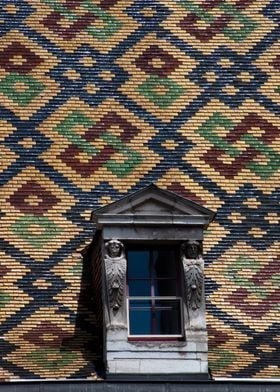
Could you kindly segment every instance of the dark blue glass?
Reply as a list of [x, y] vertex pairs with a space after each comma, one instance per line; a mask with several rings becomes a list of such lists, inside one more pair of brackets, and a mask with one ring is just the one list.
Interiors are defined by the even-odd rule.
[[143, 300], [139, 301], [132, 300], [130, 303], [129, 321], [130, 325], [130, 335], [152, 335], [152, 318], [151, 305], [151, 301], [147, 300]]
[[176, 278], [177, 274], [177, 262], [176, 251], [172, 249], [163, 249], [159, 250], [154, 250], [153, 253], [153, 265], [155, 276], [155, 277], [162, 278]]
[[179, 287], [177, 282], [174, 278], [173, 280], [169, 279], [158, 279], [154, 281], [154, 295], [157, 296], [178, 296]]
[[129, 250], [128, 253], [128, 278], [149, 278], [150, 276], [150, 252], [147, 250]]
[[181, 335], [180, 314], [180, 302], [177, 300], [155, 300], [155, 309], [156, 329], [155, 334], [162, 335]]
[[128, 283], [129, 285], [129, 296], [150, 296], [151, 294], [151, 281], [149, 280], [145, 280], [139, 279], [141, 280], [136, 280], [130, 279]]

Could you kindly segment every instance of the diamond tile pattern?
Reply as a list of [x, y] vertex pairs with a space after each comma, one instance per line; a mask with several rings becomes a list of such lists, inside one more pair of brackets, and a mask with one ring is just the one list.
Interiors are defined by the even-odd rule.
[[280, 110], [279, 5], [277, 0], [23, 0], [0, 1], [0, 92], [1, 190], [0, 237], [1, 244], [0, 289], [1, 352], [0, 381], [21, 378], [97, 378], [101, 344], [96, 323], [90, 261], [82, 257], [82, 251], [91, 241], [94, 228], [89, 220], [91, 211], [153, 182], [216, 211], [217, 217], [205, 235], [207, 310], [209, 337], [209, 365], [214, 377], [280, 377], [279, 360], [279, 200]]

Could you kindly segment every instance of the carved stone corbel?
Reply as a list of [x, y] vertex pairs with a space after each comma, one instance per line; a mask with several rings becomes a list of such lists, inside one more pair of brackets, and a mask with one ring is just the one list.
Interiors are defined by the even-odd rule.
[[109, 312], [111, 309], [114, 317], [118, 313], [123, 305], [124, 299], [124, 293], [126, 281], [126, 277], [127, 261], [125, 255], [124, 249], [124, 245], [119, 241], [115, 239], [112, 239], [105, 244], [105, 258], [104, 256], [107, 288], [108, 304]]
[[204, 279], [202, 254], [200, 242], [196, 241], [188, 241], [181, 245], [181, 259], [183, 267], [184, 275], [184, 283], [187, 303], [187, 307], [193, 311], [197, 310], [201, 307], [203, 298], [203, 283]]

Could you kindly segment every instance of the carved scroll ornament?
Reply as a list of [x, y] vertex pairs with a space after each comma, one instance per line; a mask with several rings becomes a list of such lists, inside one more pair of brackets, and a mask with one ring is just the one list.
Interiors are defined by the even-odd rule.
[[116, 312], [119, 310], [122, 305], [125, 285], [126, 275], [126, 269], [127, 263], [124, 251], [124, 245], [119, 241], [114, 239], [109, 241], [105, 244], [105, 265], [106, 275], [109, 306], [112, 309]]
[[183, 266], [184, 274], [184, 278], [185, 288], [187, 303], [188, 307], [194, 311], [200, 308], [202, 301], [203, 282], [204, 278], [203, 269], [203, 261], [201, 253], [201, 244], [197, 241], [188, 241], [181, 246], [181, 258]]

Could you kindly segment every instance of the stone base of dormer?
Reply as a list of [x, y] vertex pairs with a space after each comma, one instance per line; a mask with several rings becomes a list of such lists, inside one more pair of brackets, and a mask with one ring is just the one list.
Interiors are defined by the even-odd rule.
[[176, 374], [180, 375], [189, 374], [200, 375], [204, 378], [208, 378], [207, 336], [206, 331], [195, 332], [185, 341], [129, 341], [127, 338], [127, 329], [121, 330], [116, 329], [107, 331], [107, 337], [105, 346], [106, 354], [107, 375], [127, 374], [148, 375], [172, 375]]

